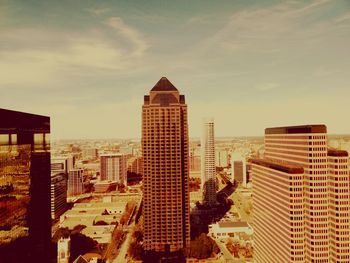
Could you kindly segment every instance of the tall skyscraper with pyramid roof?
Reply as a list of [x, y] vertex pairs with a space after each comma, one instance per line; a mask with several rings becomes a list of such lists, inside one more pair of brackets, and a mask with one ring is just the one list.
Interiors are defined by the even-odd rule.
[[180, 95], [175, 86], [166, 78], [162, 77], [151, 90], [149, 95], [144, 96], [144, 104], [142, 110], [142, 150], [144, 161], [143, 191], [144, 239], [143, 247], [146, 251], [163, 252], [175, 252], [180, 251], [189, 245], [190, 236], [189, 213], [189, 199], [188, 178], [189, 174], [188, 157], [188, 133], [187, 108], [184, 95]]

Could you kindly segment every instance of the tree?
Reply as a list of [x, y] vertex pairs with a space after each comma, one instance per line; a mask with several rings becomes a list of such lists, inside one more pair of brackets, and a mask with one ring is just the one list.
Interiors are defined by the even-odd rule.
[[53, 242], [57, 243], [60, 238], [68, 238], [70, 236], [71, 232], [67, 227], [65, 228], [59, 228], [55, 233], [52, 239], [53, 239]]
[[80, 233], [85, 227], [86, 229], [86, 226], [81, 224], [77, 225], [76, 225], [71, 232], [71, 234], [75, 234]]
[[71, 240], [71, 253], [70, 260], [73, 261], [80, 255], [82, 255], [88, 252], [92, 249], [97, 245], [97, 242], [95, 241], [91, 238], [84, 235], [80, 233], [75, 233], [77, 234], [73, 234], [70, 236]]
[[210, 257], [218, 253], [219, 249], [216, 244], [214, 240], [213, 240], [204, 233], [201, 234], [201, 235], [194, 240], [191, 241], [190, 245], [190, 249], [186, 251], [187, 257], [195, 258], [200, 259], [205, 259]]
[[132, 239], [132, 240], [129, 244], [128, 251], [128, 255], [134, 259], [138, 260], [142, 260], [141, 259], [143, 255], [143, 248], [140, 242], [136, 242], [138, 241], [136, 239]]

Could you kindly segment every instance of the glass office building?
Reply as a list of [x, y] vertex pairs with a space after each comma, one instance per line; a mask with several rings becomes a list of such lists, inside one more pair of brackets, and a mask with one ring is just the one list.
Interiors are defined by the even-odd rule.
[[2, 109], [0, 109], [0, 248], [1, 262], [35, 262], [50, 262], [51, 227], [50, 204], [50, 118], [42, 116]]

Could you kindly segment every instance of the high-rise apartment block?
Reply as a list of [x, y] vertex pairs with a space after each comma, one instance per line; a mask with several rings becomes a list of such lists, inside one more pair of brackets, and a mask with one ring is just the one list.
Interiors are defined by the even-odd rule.
[[325, 125], [307, 125], [301, 126], [271, 128], [265, 129], [265, 159], [251, 159], [253, 178], [253, 198], [255, 243], [255, 257], [258, 262], [312, 262], [316, 263], [335, 262], [349, 262], [349, 194], [350, 190], [349, 185], [348, 155], [346, 151], [329, 150], [327, 146], [327, 130]]
[[67, 194], [69, 197], [79, 195], [83, 193], [84, 192], [83, 177], [83, 169], [73, 169], [69, 171], [68, 176], [68, 181]]
[[167, 252], [174, 252], [179, 251], [188, 246], [190, 241], [189, 222], [189, 201], [188, 178], [189, 174], [188, 157], [188, 137], [187, 108], [184, 95], [180, 95], [179, 92], [167, 78], [162, 77], [152, 89], [149, 95], [144, 96], [144, 104], [142, 110], [142, 150], [144, 163], [143, 190], [144, 237], [143, 246], [146, 251]]
[[50, 262], [51, 230], [50, 203], [50, 117], [2, 109], [0, 109], [0, 262]]
[[214, 130], [214, 123], [213, 119], [209, 119], [204, 121], [203, 125], [203, 129], [201, 141], [201, 187], [203, 194], [203, 202], [209, 205], [215, 205], [217, 201], [216, 198], [216, 176], [215, 157], [215, 153]]
[[101, 181], [106, 180], [116, 182], [122, 184], [126, 184], [127, 170], [127, 157], [123, 154], [118, 153], [114, 154], [104, 154], [100, 155], [101, 174]]
[[51, 174], [51, 217], [52, 219], [56, 219], [66, 211], [67, 207], [67, 183], [66, 174], [62, 173], [58, 173], [54, 174]]

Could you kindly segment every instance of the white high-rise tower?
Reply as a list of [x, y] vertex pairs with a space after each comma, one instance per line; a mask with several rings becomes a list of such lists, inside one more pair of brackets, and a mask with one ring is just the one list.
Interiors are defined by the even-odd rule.
[[215, 161], [215, 155], [214, 132], [214, 119], [205, 119], [203, 125], [203, 131], [201, 141], [201, 188], [203, 192], [203, 202], [209, 205], [212, 205], [216, 204], [216, 194]]

